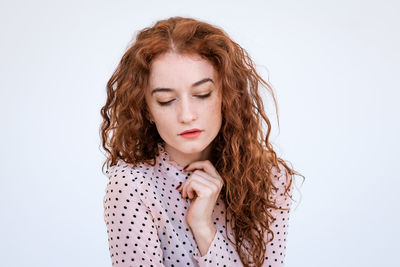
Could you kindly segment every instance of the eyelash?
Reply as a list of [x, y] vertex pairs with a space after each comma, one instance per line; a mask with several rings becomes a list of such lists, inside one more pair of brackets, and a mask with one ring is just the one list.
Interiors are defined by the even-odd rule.
[[[211, 95], [211, 91], [210, 93], [203, 95], [199, 95], [196, 97], [202, 98], [200, 99], [204, 99], [210, 96]], [[173, 100], [169, 100], [171, 101], [163, 102], [157, 102], [162, 106], [169, 105]]]

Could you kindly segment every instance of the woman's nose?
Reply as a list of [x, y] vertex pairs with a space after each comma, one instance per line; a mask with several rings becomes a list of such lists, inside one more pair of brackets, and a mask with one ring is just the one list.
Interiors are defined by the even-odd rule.
[[187, 123], [192, 121], [196, 119], [197, 115], [196, 114], [196, 108], [195, 104], [191, 101], [190, 97], [186, 98], [182, 98], [179, 104], [178, 111], [179, 120], [183, 123]]

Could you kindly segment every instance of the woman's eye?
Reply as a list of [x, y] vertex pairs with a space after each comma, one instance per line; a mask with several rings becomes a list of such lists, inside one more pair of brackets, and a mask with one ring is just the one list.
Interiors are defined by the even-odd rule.
[[203, 95], [198, 95], [199, 98], [206, 98], [210, 96], [211, 95], [211, 91], [210, 93]]
[[[198, 95], [196, 96], [203, 99], [204, 98], [210, 97], [209, 96], [211, 95], [211, 91], [210, 93], [203, 95]], [[169, 105], [173, 100], [169, 100], [171, 101], [163, 102], [158, 102], [159, 104], [163, 106], [165, 105]]]
[[158, 102], [160, 105], [165, 106], [163, 105], [168, 105], [169, 103], [173, 101], [174, 100], [171, 100], [167, 102]]

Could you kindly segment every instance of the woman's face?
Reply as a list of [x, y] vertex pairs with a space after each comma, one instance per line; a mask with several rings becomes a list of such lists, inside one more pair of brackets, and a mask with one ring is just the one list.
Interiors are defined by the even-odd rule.
[[[220, 129], [222, 121], [221, 108], [221, 90], [217, 85], [217, 73], [211, 64], [206, 60], [197, 55], [183, 55], [172, 52], [167, 52], [156, 57], [151, 64], [150, 68], [149, 87], [146, 91], [145, 98], [149, 109], [150, 117], [155, 123], [159, 134], [171, 151], [173, 151], [177, 154], [182, 153], [186, 155], [195, 154], [198, 156], [205, 156], [200, 153], [208, 147], [217, 135]], [[183, 138], [180, 133], [194, 128], [200, 129], [201, 133], [196, 138]]]

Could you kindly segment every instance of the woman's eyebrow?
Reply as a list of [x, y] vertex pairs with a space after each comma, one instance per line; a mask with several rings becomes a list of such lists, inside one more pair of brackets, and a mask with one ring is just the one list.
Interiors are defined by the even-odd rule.
[[[174, 91], [174, 89], [170, 88], [156, 88], [152, 90], [151, 95], [152, 95], [157, 92], [167, 92]], [[210, 78], [205, 78], [192, 84], [192, 88], [200, 85], [204, 83], [209, 81], [213, 83], [215, 82]]]

